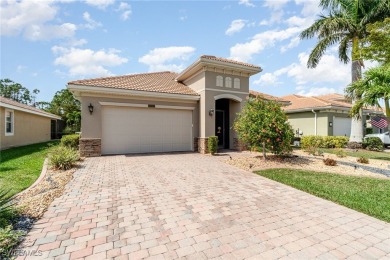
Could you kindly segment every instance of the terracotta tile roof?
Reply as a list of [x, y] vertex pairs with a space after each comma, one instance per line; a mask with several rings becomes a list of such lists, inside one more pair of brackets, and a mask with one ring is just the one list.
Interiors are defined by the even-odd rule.
[[[323, 95], [321, 96], [302, 96], [293, 94], [281, 97], [286, 100], [290, 101], [290, 105], [283, 107], [284, 110], [288, 111], [318, 109], [322, 109], [331, 107], [336, 108], [345, 108], [349, 109], [352, 108], [352, 104], [345, 101], [345, 97], [342, 95], [334, 93], [336, 94]], [[378, 112], [382, 112], [382, 109], [372, 107], [368, 107], [367, 110], [377, 111]]]
[[261, 68], [262, 67], [251, 64], [242, 62], [229, 59], [218, 57], [210, 55], [203, 55], [199, 58], [202, 58], [212, 60], [224, 62], [235, 64], [241, 65], [249, 67], [261, 69]]
[[271, 100], [284, 103], [290, 103], [290, 101], [284, 99], [279, 97], [274, 96], [260, 92], [252, 90], [249, 90], [249, 95], [251, 96], [255, 96], [255, 97], [259, 96], [264, 99], [267, 100]]
[[141, 91], [154, 92], [174, 94], [191, 95], [198, 95], [196, 92], [184, 84], [180, 82], [174, 81], [178, 74], [173, 72], [164, 72], [146, 73], [138, 74], [134, 74], [119, 76], [107, 77], [101, 78], [80, 80], [68, 82], [68, 84], [87, 86], [91, 86], [108, 88], [123, 89]]
[[0, 106], [6, 107], [6, 105], [10, 105], [11, 106], [20, 108], [22, 110], [28, 110], [36, 114], [41, 114], [52, 118], [56, 118], [58, 119], [61, 117], [39, 109], [32, 106], [26, 105], [15, 101], [4, 97], [0, 96]]

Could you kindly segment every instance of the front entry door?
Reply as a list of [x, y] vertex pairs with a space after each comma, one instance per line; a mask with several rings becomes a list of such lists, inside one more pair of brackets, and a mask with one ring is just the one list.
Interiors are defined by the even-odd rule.
[[222, 110], [216, 110], [215, 129], [215, 134], [218, 138], [218, 147], [220, 148], [224, 148], [224, 116], [224, 111]]

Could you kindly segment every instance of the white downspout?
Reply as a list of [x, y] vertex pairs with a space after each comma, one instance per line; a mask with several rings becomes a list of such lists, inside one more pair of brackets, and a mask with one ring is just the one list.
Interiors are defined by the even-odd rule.
[[315, 135], [317, 135], [317, 114], [314, 110], [313, 108], [312, 111], [314, 113], [315, 117], [314, 116], [315, 124]]

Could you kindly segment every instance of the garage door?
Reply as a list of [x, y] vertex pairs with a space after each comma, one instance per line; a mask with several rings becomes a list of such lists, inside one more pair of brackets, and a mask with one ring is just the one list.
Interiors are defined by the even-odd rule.
[[165, 109], [125, 107], [116, 107], [104, 106], [102, 112], [102, 154], [116, 154], [139, 153], [182, 151], [188, 151], [192, 150], [192, 110]]
[[350, 136], [351, 130], [351, 118], [334, 117], [333, 128], [333, 135], [336, 136]]

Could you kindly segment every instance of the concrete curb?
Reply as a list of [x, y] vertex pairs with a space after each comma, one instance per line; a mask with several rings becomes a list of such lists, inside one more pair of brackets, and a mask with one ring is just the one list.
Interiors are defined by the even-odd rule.
[[17, 199], [18, 197], [23, 195], [39, 184], [45, 177], [47, 173], [48, 165], [48, 158], [45, 158], [41, 172], [41, 173], [38, 179], [30, 186], [26, 189], [14, 195], [12, 199]]

